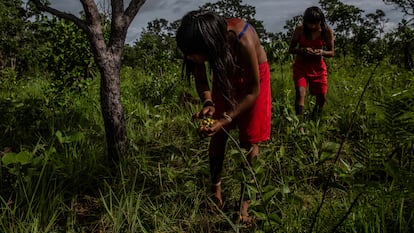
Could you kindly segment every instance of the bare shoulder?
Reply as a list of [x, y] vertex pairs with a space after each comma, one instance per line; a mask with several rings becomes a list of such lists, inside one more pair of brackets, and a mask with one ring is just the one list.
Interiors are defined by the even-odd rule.
[[297, 40], [302, 35], [304, 30], [304, 26], [303, 25], [300, 25], [296, 26], [294, 31], [293, 34], [293, 38], [291, 39], [295, 39]]
[[238, 52], [239, 54], [240, 63], [246, 66], [250, 66], [252, 64], [257, 64], [261, 63], [267, 59], [266, 54], [263, 48], [262, 49], [260, 38], [253, 25], [246, 21], [242, 20], [237, 29], [238, 37], [237, 44], [238, 42], [239, 48]]
[[253, 25], [252, 25], [248, 22], [244, 20], [240, 19], [240, 23], [237, 24], [237, 29], [236, 27], [237, 33], [238, 37], [239, 35], [239, 40], [240, 44], [247, 46], [256, 44], [261, 42], [260, 41], [258, 35]]
[[228, 31], [232, 31], [236, 33], [237, 34], [239, 34], [246, 22], [242, 19], [238, 18], [228, 18], [226, 19], [227, 25], [227, 29]]

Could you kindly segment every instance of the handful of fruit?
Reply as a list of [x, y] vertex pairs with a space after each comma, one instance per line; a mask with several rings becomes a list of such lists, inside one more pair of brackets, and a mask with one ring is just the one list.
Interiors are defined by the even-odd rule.
[[212, 127], [214, 123], [214, 119], [210, 116], [207, 116], [200, 120], [199, 125], [199, 130], [202, 130], [206, 128], [210, 128]]

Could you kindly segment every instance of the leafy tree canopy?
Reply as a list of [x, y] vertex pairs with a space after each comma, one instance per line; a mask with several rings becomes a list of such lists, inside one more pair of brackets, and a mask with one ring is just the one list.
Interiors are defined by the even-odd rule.
[[28, 16], [26, 11], [22, 8], [22, 4], [23, 4], [21, 0], [0, 0], [0, 57], [1, 67], [8, 66], [12, 65], [10, 61], [18, 61], [21, 53], [21, 45], [23, 41], [27, 39], [30, 35], [27, 31], [28, 23]]

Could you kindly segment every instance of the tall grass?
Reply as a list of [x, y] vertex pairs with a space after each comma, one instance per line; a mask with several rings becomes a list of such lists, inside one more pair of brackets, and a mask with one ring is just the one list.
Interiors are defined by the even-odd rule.
[[[81, 90], [56, 93], [46, 77], [18, 78], [11, 73], [1, 79], [0, 104], [1, 115], [0, 128], [0, 147], [9, 152], [0, 154], [0, 232], [9, 232], [255, 232], [410, 232], [414, 231], [413, 148], [413, 74], [382, 63], [374, 74], [358, 107], [358, 103], [373, 67], [330, 62], [328, 102], [323, 116], [315, 121], [308, 117], [315, 100], [310, 96], [306, 97], [306, 115], [303, 121], [294, 115], [294, 91], [289, 64], [284, 65], [282, 75], [278, 66], [272, 74], [273, 115], [271, 140], [262, 144], [259, 160], [252, 167], [253, 174], [242, 167], [244, 151], [238, 147], [238, 141], [229, 141], [223, 170], [224, 208], [219, 210], [209, 197], [210, 184], [207, 152], [208, 138], [200, 138], [195, 129], [197, 124], [191, 120], [191, 114], [200, 108], [200, 104], [188, 99], [188, 93], [195, 96], [194, 88], [186, 85], [174, 71], [155, 78], [130, 69], [124, 69], [122, 76], [122, 96], [130, 143], [130, 151], [116, 167], [107, 163], [104, 135], [99, 104], [99, 79], [86, 80]], [[237, 221], [240, 195], [248, 195], [251, 200], [251, 214], [258, 218], [256, 225], [248, 230]], [[349, 129], [349, 134], [338, 155], [338, 150]], [[300, 132], [300, 127], [305, 127], [305, 135]], [[237, 133], [231, 132], [232, 137], [237, 138]], [[242, 190], [242, 182], [247, 188]]]

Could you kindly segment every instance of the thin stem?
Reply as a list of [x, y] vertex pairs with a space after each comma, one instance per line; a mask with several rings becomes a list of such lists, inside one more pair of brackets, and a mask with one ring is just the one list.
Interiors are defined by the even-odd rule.
[[[353, 124], [355, 118], [360, 104], [368, 88], [368, 86], [372, 79], [376, 71], [380, 64], [380, 62], [378, 62], [371, 73], [369, 78], [368, 79], [360, 96], [352, 116], [350, 124], [345, 135], [342, 139], [339, 147], [335, 156], [333, 165], [334, 164], [335, 164], [339, 158], [340, 155], [343, 147], [350, 134]], [[322, 197], [321, 202], [316, 211], [311, 224], [309, 232], [312, 233], [317, 219], [321, 209], [324, 203], [329, 189], [329, 184], [331, 179], [332, 179], [334, 172], [332, 168], [323, 186], [323, 193]]]
[[[248, 162], [247, 157], [246, 155], [250, 153], [252, 151], [252, 147], [245, 155], [242, 150], [242, 149], [235, 139], [231, 136], [229, 132], [222, 127], [222, 129], [229, 137], [237, 147], [240, 152], [241, 153], [245, 163], [247, 164], [247, 170], [251, 173], [257, 189], [259, 190], [259, 194], [263, 204], [265, 203], [263, 195], [263, 191], [260, 185], [259, 184], [252, 167], [250, 163]], [[273, 227], [270, 221], [270, 214], [268, 210], [264, 204], [264, 208], [266, 212], [267, 221], [269, 221], [269, 225], [272, 227], [272, 231], [274, 231]], [[244, 183], [242, 186], [242, 190], [241, 195], [244, 195], [245, 187]], [[241, 204], [240, 206], [242, 206], [242, 202], [241, 200]], [[242, 200], [243, 196], [241, 196], [241, 199]]]

